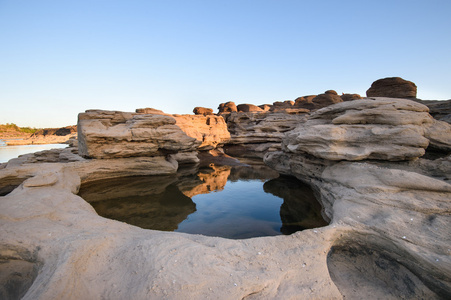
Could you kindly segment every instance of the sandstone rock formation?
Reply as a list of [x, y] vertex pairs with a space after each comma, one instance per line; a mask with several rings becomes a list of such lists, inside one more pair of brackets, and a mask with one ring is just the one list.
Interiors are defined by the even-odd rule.
[[413, 101], [415, 101], [427, 106], [429, 108], [429, 112], [435, 119], [446, 122], [451, 124], [451, 100], [445, 100], [441, 101], [435, 100], [422, 100], [416, 99]]
[[367, 97], [380, 97], [403, 98], [416, 98], [417, 92], [417, 86], [413, 82], [405, 80], [399, 77], [390, 77], [386, 78], [380, 79], [372, 83], [371, 87], [366, 92]]
[[[230, 113], [226, 118], [232, 133], [232, 145], [243, 147], [250, 145], [275, 150], [266, 154], [265, 162], [281, 174], [293, 176], [311, 185], [323, 208], [323, 214], [330, 222], [329, 226], [298, 232], [291, 235], [237, 240], [143, 229], [99, 216], [89, 204], [77, 194], [81, 183], [116, 177], [159, 174], [174, 178], [180, 162], [196, 156], [202, 141], [188, 135], [178, 124], [202, 121], [205, 125], [210, 116], [172, 116], [160, 114], [88, 111], [81, 118], [87, 129], [80, 141], [80, 152], [100, 153], [101, 157], [114, 159], [89, 159], [79, 156], [76, 148], [59, 149], [21, 157], [0, 166], [0, 298], [53, 299], [284, 299], [296, 298], [325, 299], [360, 298], [447, 299], [451, 298], [451, 177], [451, 166], [449, 124], [432, 119], [424, 105], [401, 99], [374, 98], [343, 102], [318, 110], [307, 119], [307, 114], [271, 113]], [[206, 186], [221, 183], [228, 168], [216, 168], [218, 180], [204, 178]], [[156, 156], [151, 156], [134, 142], [156, 144]], [[265, 187], [268, 191], [276, 194], [285, 193], [284, 188], [272, 182]], [[285, 212], [304, 209], [293, 202], [285, 205], [283, 216], [290, 222]], [[425, 159], [432, 146], [439, 152], [439, 159]], [[182, 182], [179, 191], [196, 192], [190, 183]], [[127, 158], [127, 151], [142, 151], [144, 156]], [[121, 193], [120, 188], [112, 189], [111, 193]], [[172, 184], [160, 183], [165, 189]]]
[[230, 101], [229, 102], [223, 103], [220, 104], [218, 108], [219, 114], [224, 113], [235, 112], [239, 111], [237, 109], [237, 107], [234, 102]]
[[84, 157], [93, 158], [115, 158], [161, 156], [170, 153], [195, 151], [201, 142], [194, 138], [187, 135], [175, 124], [176, 120], [172, 117], [164, 115], [148, 114], [139, 114], [114, 111], [89, 110], [84, 113], [79, 114], [78, 125], [79, 154]]
[[189, 153], [199, 150], [208, 150], [224, 143], [229, 137], [225, 123], [222, 117], [213, 116], [169, 115], [138, 113], [132, 113], [113, 111], [90, 110], [79, 114], [79, 152], [81, 156], [92, 158], [115, 158], [161, 156], [179, 153]]
[[221, 147], [230, 139], [230, 134], [227, 129], [227, 125], [223, 117], [209, 115], [205, 116], [197, 115], [173, 115], [176, 121], [176, 125], [187, 135], [194, 138], [202, 143], [198, 146], [197, 150], [209, 150]]
[[255, 105], [251, 104], [239, 104], [237, 107], [238, 112], [262, 112], [263, 110], [263, 109]]
[[[435, 124], [433, 119], [428, 113], [428, 108], [423, 105], [408, 100], [384, 98], [376, 98], [345, 102], [324, 108], [313, 113], [306, 123], [289, 133], [283, 145], [286, 150], [295, 153], [302, 152], [312, 154], [323, 159], [334, 160], [357, 160], [368, 159], [401, 160], [417, 158], [425, 154], [425, 150], [429, 144], [438, 146], [449, 143], [449, 129], [447, 123], [441, 122], [442, 127]], [[438, 134], [438, 138], [431, 137], [431, 133]], [[435, 142], [436, 138], [443, 142]]]
[[358, 94], [343, 94], [340, 96], [343, 101], [349, 101], [361, 99], [363, 98]]
[[196, 107], [193, 109], [193, 113], [196, 115], [205, 115], [203, 116], [209, 115], [213, 115], [213, 109], [209, 108], [200, 107]]
[[287, 111], [279, 112], [245, 113], [232, 113], [226, 118], [228, 129], [232, 137], [225, 148], [226, 152], [232, 156], [236, 155], [249, 153], [253, 156], [263, 156], [264, 152], [280, 149], [283, 135], [288, 131], [292, 130], [301, 123], [305, 122], [306, 118], [306, 110], [300, 110], [293, 114], [285, 112]]
[[337, 92], [332, 90], [327, 90], [324, 94], [320, 94], [314, 98], [313, 97], [312, 102], [315, 106], [315, 109], [319, 109], [333, 104], [343, 102], [342, 97], [338, 96]]
[[[267, 153], [264, 161], [282, 174], [295, 176], [299, 179], [312, 185], [324, 208], [324, 212], [341, 233], [333, 243], [327, 258], [329, 275], [345, 298], [448, 298], [451, 294], [450, 249], [451, 237], [449, 233], [451, 204], [451, 187], [449, 175], [451, 171], [451, 158], [449, 150], [444, 158], [434, 160], [420, 159], [409, 161], [389, 162], [385, 160], [396, 160], [409, 159], [423, 153], [428, 140], [423, 133], [433, 118], [427, 116], [427, 108], [407, 100], [378, 98], [374, 100], [367, 99], [337, 104], [318, 111], [305, 123], [303, 129], [298, 128], [284, 136], [283, 151]], [[393, 132], [393, 137], [380, 138], [388, 132]], [[414, 139], [418, 141], [417, 150], [413, 149]], [[358, 146], [363, 140], [367, 147]], [[390, 155], [384, 149], [391, 149]], [[364, 133], [371, 128], [371, 133]], [[396, 127], [400, 131], [392, 131]], [[404, 134], [411, 137], [405, 139]]]
[[303, 108], [311, 110], [314, 110], [315, 108], [315, 104], [311, 101], [318, 95], [311, 95], [307, 96], [304, 96], [296, 98], [294, 106], [298, 108]]

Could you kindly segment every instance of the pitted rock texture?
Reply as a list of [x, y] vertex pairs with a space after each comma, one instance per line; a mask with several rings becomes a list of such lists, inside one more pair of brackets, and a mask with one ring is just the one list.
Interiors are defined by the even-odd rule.
[[436, 121], [428, 114], [428, 107], [409, 100], [385, 98], [375, 98], [344, 102], [324, 108], [313, 113], [307, 122], [287, 134], [283, 142], [283, 149], [288, 152], [298, 153], [303, 152], [321, 158], [329, 160], [361, 160], [365, 159], [400, 160], [405, 160], [417, 158], [425, 154], [425, 150], [429, 144], [447, 151], [451, 141], [449, 137], [450, 129], [447, 123]]
[[405, 80], [399, 77], [387, 77], [373, 82], [371, 86], [366, 92], [367, 97], [380, 97], [403, 98], [416, 98], [417, 92], [417, 86], [413, 82]]
[[349, 226], [349, 230], [334, 241], [329, 253], [327, 263], [330, 276], [344, 297], [349, 298], [414, 298], [445, 299], [451, 297], [451, 236], [448, 229], [451, 225], [451, 185], [447, 174], [451, 174], [451, 156], [433, 161], [422, 159], [409, 162], [397, 162], [367, 161], [357, 162], [324, 160], [307, 154], [286, 152], [269, 152], [265, 157], [265, 162], [283, 174], [295, 176], [299, 179], [312, 185], [323, 206], [325, 214], [332, 219], [332, 226]]

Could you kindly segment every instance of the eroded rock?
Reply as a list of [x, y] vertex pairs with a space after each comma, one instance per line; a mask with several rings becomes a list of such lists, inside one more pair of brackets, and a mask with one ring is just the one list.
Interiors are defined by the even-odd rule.
[[417, 86], [413, 82], [405, 80], [399, 77], [389, 77], [377, 80], [376, 80], [366, 92], [367, 97], [379, 97], [402, 98], [416, 98], [417, 92]]
[[189, 152], [212, 149], [226, 141], [229, 136], [226, 125], [222, 117], [215, 116], [169, 115], [138, 113], [132, 113], [113, 111], [90, 110], [80, 114], [78, 123], [79, 133], [79, 156], [90, 158], [116, 158], [161, 156], [183, 152]]
[[449, 126], [444, 122], [437, 124], [428, 113], [428, 108], [413, 101], [399, 99], [381, 98], [375, 98], [346, 102], [327, 107], [313, 113], [305, 124], [288, 133], [283, 143], [283, 148], [287, 151], [295, 153], [304, 152], [328, 160], [358, 160], [367, 159], [400, 160], [412, 159], [422, 156], [430, 143], [444, 149], [449, 146]]

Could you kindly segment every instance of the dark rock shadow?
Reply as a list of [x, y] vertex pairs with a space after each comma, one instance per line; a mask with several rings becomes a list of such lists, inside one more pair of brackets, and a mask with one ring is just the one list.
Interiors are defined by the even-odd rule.
[[394, 252], [386, 250], [383, 244], [359, 242], [348, 240], [333, 246], [328, 254], [327, 260], [327, 264], [331, 278], [345, 299], [444, 299], [450, 296], [445, 296], [446, 292], [438, 290], [434, 287], [435, 292], [430, 289], [431, 284], [420, 278], [405, 265], [402, 261], [402, 256]]
[[0, 299], [5, 300], [10, 300], [21, 299], [27, 292], [32, 285], [38, 274], [38, 272], [42, 264], [37, 261], [36, 256], [27, 250], [13, 246], [2, 245], [0, 248]]
[[321, 214], [322, 207], [314, 195], [313, 191], [310, 186], [300, 181], [294, 177], [284, 176], [266, 182], [263, 187], [265, 192], [272, 194], [285, 200], [284, 201], [280, 209], [280, 215], [282, 223], [281, 233], [286, 234], [291, 234], [297, 231], [326, 226], [329, 224], [323, 218]]

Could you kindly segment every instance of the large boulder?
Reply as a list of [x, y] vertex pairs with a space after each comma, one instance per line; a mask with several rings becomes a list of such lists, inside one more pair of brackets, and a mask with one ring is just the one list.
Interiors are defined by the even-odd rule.
[[342, 97], [338, 96], [337, 92], [332, 90], [327, 90], [324, 94], [320, 94], [314, 98], [313, 97], [312, 102], [315, 106], [315, 109], [319, 109], [330, 105], [338, 103], [343, 102]]
[[318, 95], [307, 95], [309, 96], [304, 96], [296, 98], [295, 101], [294, 107], [307, 109], [311, 110], [315, 109], [315, 106], [312, 101]]
[[165, 115], [131, 113], [115, 111], [89, 110], [84, 113], [80, 113], [78, 117], [78, 128], [79, 154], [84, 157], [91, 158], [112, 158], [158, 156], [164, 155], [170, 153], [196, 151], [201, 142], [194, 138], [187, 135], [176, 123], [175, 118]]
[[263, 110], [263, 109], [255, 105], [251, 104], [239, 104], [237, 107], [238, 112], [262, 112]]
[[84, 113], [79, 114], [78, 126], [79, 154], [84, 157], [91, 158], [113, 158], [136, 157], [162, 156], [184, 152], [190, 153], [194, 151], [212, 149], [228, 140], [229, 135], [225, 121], [222, 117], [214, 116], [172, 115], [160, 114], [132, 113], [116, 111], [89, 110]]
[[361, 99], [363, 98], [358, 94], [349, 94], [345, 93], [347, 94], [342, 94], [341, 97], [343, 101], [349, 101]]
[[416, 98], [417, 94], [417, 86], [413, 82], [405, 80], [399, 77], [390, 77], [376, 80], [366, 92], [367, 97], [379, 97], [402, 98]]
[[223, 117], [219, 116], [209, 115], [205, 116], [201, 115], [173, 115], [176, 121], [176, 125], [187, 135], [194, 138], [202, 143], [198, 146], [197, 150], [210, 150], [224, 145], [230, 138], [230, 134], [227, 128], [227, 125]]
[[218, 112], [221, 113], [238, 112], [237, 107], [235, 103], [231, 101], [225, 103], [221, 103], [218, 107]]
[[288, 152], [297, 153], [301, 152], [310, 154], [316, 157], [329, 160], [361, 160], [365, 159], [406, 160], [417, 158], [425, 154], [425, 149], [431, 144], [447, 151], [450, 141], [448, 124], [443, 122], [437, 124], [429, 114], [426, 106], [409, 100], [385, 98], [377, 98], [375, 99], [364, 99], [341, 103], [321, 109], [312, 114], [307, 122], [287, 134], [283, 141], [283, 148]]
[[213, 109], [209, 108], [200, 107], [196, 107], [193, 109], [193, 113], [196, 115], [205, 115], [203, 116], [209, 115], [213, 115]]

